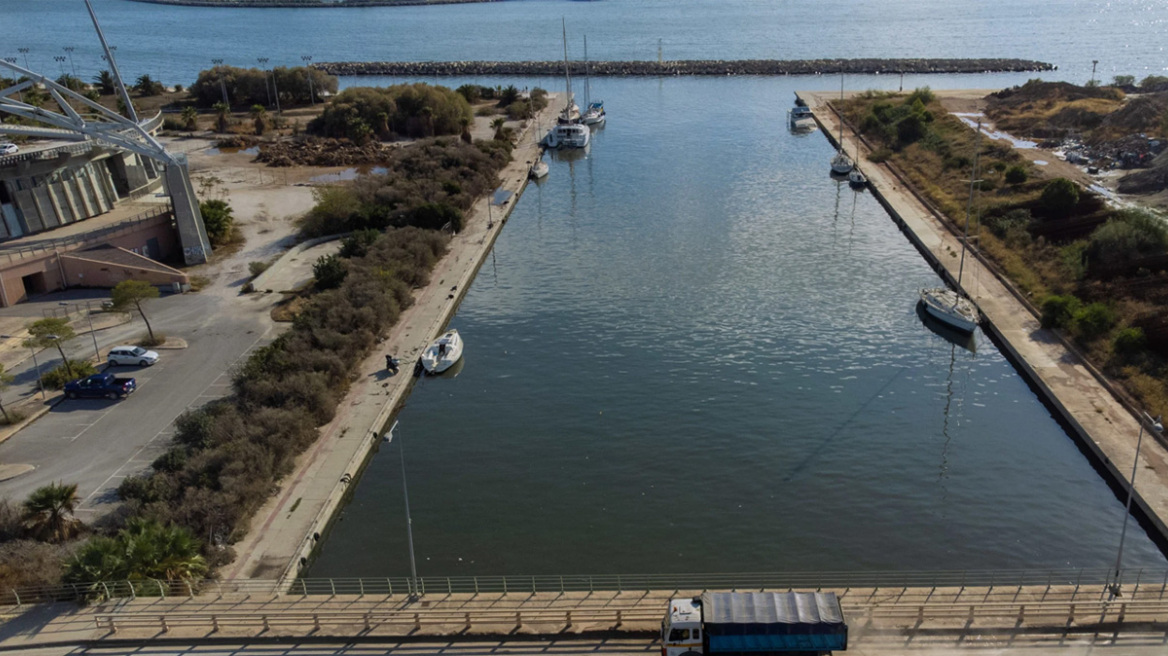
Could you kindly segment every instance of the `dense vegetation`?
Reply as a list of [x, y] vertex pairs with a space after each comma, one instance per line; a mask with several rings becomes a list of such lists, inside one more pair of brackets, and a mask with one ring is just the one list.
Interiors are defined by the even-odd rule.
[[372, 136], [385, 141], [400, 135], [413, 138], [463, 134], [473, 122], [473, 113], [465, 98], [446, 87], [417, 83], [378, 87], [352, 87], [338, 94], [328, 105], [320, 116], [308, 124], [309, 133], [330, 137], [344, 137], [362, 144]]
[[393, 149], [385, 165], [388, 174], [364, 176], [349, 186], [326, 187], [316, 191], [317, 205], [303, 218], [302, 231], [307, 236], [312, 237], [356, 230], [409, 226], [440, 229], [449, 224], [452, 230], [461, 230], [464, 211], [469, 209], [474, 199], [492, 191], [496, 185], [498, 172], [509, 160], [510, 143], [501, 141], [481, 142], [471, 145], [454, 138], [441, 138], [417, 143], [407, 148]]
[[229, 105], [236, 107], [249, 107], [258, 104], [267, 106], [272, 103], [272, 93], [273, 76], [280, 103], [284, 106], [310, 104], [312, 98], [310, 91], [318, 97], [323, 92], [335, 93], [337, 89], [337, 78], [315, 69], [307, 67], [277, 67], [269, 71], [253, 68], [249, 69], [227, 66], [217, 66], [211, 69], [201, 71], [189, 91], [198, 107], [211, 108], [223, 100], [221, 81], [226, 88]]
[[513, 85], [491, 87], [473, 84], [468, 84], [459, 87], [456, 91], [466, 99], [472, 105], [494, 101], [497, 109], [507, 114], [509, 119], [518, 120], [532, 118], [535, 113], [547, 107], [549, 101], [547, 91], [538, 87], [533, 88], [528, 97], [523, 97], [519, 89]]
[[[1147, 210], [1109, 208], [1097, 197], [1063, 178], [1045, 179], [1005, 142], [981, 139], [979, 183], [971, 225], [982, 251], [1042, 310], [1044, 325], [1061, 330], [1078, 343], [1095, 363], [1119, 381], [1153, 413], [1168, 412], [1168, 238], [1163, 218]], [[841, 104], [844, 117], [878, 147], [871, 158], [889, 161], [952, 222], [963, 221], [976, 136], [973, 130], [945, 111], [926, 88], [907, 96], [870, 92]]]

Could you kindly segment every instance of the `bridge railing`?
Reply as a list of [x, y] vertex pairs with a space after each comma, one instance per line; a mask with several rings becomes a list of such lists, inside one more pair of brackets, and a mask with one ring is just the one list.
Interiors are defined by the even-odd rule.
[[[288, 581], [267, 579], [157, 580], [113, 581], [34, 587], [0, 589], [0, 605], [19, 605], [51, 601], [93, 601], [121, 597], [160, 597], [305, 596], [371, 596], [388, 597], [417, 595], [629, 591], [778, 590], [803, 590], [985, 588], [1031, 586], [1097, 586], [1113, 581], [1111, 569], [895, 571], [851, 572], [847, 571], [766, 573], [624, 574], [501, 576], [426, 576], [413, 580], [408, 577], [363, 578], [301, 578]], [[1124, 586], [1168, 590], [1168, 569], [1134, 569], [1125, 570], [1121, 578]]]

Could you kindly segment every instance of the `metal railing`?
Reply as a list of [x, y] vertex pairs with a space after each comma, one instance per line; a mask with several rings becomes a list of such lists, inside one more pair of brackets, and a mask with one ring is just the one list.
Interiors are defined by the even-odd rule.
[[168, 203], [138, 214], [132, 217], [101, 229], [60, 238], [40, 239], [19, 247], [7, 246], [0, 241], [0, 256], [6, 256], [9, 263], [26, 258], [42, 256], [55, 250], [87, 245], [105, 240], [118, 234], [135, 230], [144, 222], [152, 221], [163, 215], [172, 214], [172, 206]]
[[[96, 147], [108, 147], [108, 145], [93, 139], [87, 139], [80, 142], [60, 145], [49, 148], [25, 151], [9, 155], [0, 156], [0, 167], [10, 166], [22, 161], [55, 159], [60, 153], [81, 154], [87, 153]], [[163, 114], [160, 110], [156, 115], [140, 123], [142, 128], [151, 133], [155, 132], [161, 125], [164, 119]], [[60, 129], [53, 132], [59, 132], [64, 137], [76, 136], [78, 133], [72, 130]], [[132, 128], [127, 128], [119, 132], [125, 132]]]
[[[183, 581], [138, 580], [70, 584], [0, 589], [0, 605], [17, 605], [50, 601], [97, 600], [121, 597], [192, 597], [197, 595], [221, 598], [240, 595], [297, 597], [318, 596], [374, 596], [385, 597], [417, 595], [629, 591], [780, 590], [919, 589], [926, 590], [945, 589], [1027, 587], [1098, 586], [1112, 582], [1111, 569], [1091, 569], [919, 571], [752, 573], [554, 575], [515, 576], [426, 576], [413, 581], [408, 577], [365, 578], [303, 578], [291, 580], [253, 579]], [[1143, 590], [1159, 590], [1162, 596], [1168, 593], [1168, 569], [1130, 569], [1123, 572], [1124, 585]]]

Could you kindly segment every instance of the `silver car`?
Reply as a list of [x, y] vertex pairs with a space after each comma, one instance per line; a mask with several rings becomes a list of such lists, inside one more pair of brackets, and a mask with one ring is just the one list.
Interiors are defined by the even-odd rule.
[[19, 148], [15, 143], [4, 142], [0, 144], [0, 155], [14, 154], [18, 152]]
[[127, 365], [147, 366], [155, 364], [159, 358], [159, 354], [154, 351], [148, 350], [138, 346], [117, 346], [110, 350], [108, 358], [108, 362], [109, 366]]

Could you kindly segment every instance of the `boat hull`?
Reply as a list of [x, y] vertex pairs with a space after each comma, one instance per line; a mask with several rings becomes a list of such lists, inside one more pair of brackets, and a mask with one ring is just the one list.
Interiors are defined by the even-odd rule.
[[463, 344], [457, 330], [452, 330], [445, 333], [433, 342], [424, 350], [420, 360], [422, 366], [426, 373], [431, 374], [441, 373], [451, 368], [462, 358]]
[[972, 302], [953, 291], [945, 288], [921, 290], [920, 297], [927, 313], [934, 318], [955, 329], [968, 333], [973, 332], [980, 320], [979, 312]]
[[550, 168], [546, 162], [540, 161], [533, 165], [529, 171], [529, 177], [536, 180], [546, 177], [549, 173]]

